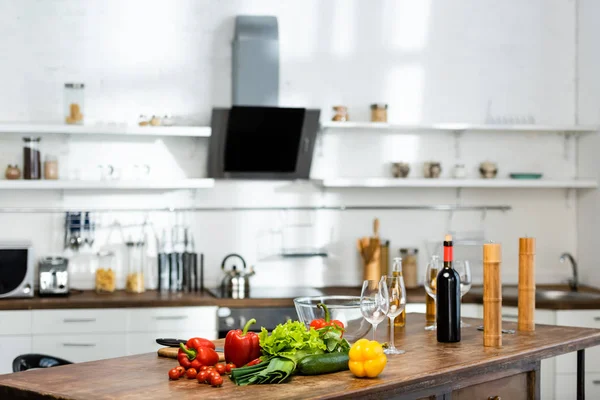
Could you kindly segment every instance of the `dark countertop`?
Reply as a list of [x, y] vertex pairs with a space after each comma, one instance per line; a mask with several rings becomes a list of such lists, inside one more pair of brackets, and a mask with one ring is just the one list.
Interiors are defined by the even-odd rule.
[[[160, 293], [156, 291], [149, 291], [139, 294], [132, 294], [121, 291], [109, 294], [98, 294], [93, 291], [73, 292], [69, 297], [39, 297], [16, 299], [0, 299], [0, 310], [62, 309], [91, 308], [126, 308], [159, 307], [204, 306], [213, 306], [237, 308], [250, 307], [293, 307], [293, 298], [239, 299], [230, 299], [216, 298], [207, 292], [201, 293]], [[536, 308], [552, 310], [581, 309], [600, 309], [600, 295], [598, 299], [554, 300], [536, 301]], [[319, 289], [327, 295], [360, 295], [360, 288], [354, 287], [328, 287]], [[425, 303], [425, 289], [421, 288], [407, 289], [407, 303]], [[469, 292], [463, 298], [463, 303], [471, 303], [482, 304], [483, 295]], [[539, 289], [556, 290], [568, 290], [567, 285], [537, 285]], [[517, 298], [504, 296], [502, 305], [517, 307]], [[582, 286], [579, 291], [600, 293], [598, 289]]]
[[[344, 399], [407, 398], [428, 398], [432, 395], [491, 382], [525, 371], [535, 371], [527, 375], [531, 382], [526, 385], [533, 395], [539, 396], [539, 360], [579, 350], [600, 344], [600, 330], [583, 328], [536, 325], [535, 332], [518, 332], [513, 335], [504, 335], [502, 349], [485, 348], [482, 344], [482, 333], [473, 328], [463, 329], [461, 343], [438, 343], [434, 332], [424, 330], [423, 314], [407, 314], [407, 326], [396, 331], [395, 340], [397, 346], [407, 352], [402, 355], [388, 357], [387, 367], [377, 379], [357, 379], [348, 371], [316, 376], [294, 376], [289, 383], [278, 385], [254, 385], [237, 387], [228, 379], [224, 379], [223, 387], [217, 388], [198, 384], [196, 380], [182, 379], [175, 381], [168, 381], [167, 371], [178, 364], [176, 360], [160, 357], [152, 353], [15, 373], [0, 376], [0, 398], [21, 399], [113, 399], [117, 398], [138, 399], [239, 399], [243, 398], [266, 399]], [[482, 320], [465, 318], [473, 326], [482, 325]], [[516, 329], [516, 323], [505, 323], [505, 327]]]

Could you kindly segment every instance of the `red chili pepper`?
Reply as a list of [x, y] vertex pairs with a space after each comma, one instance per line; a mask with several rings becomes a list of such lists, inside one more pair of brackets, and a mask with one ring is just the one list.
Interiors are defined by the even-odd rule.
[[256, 365], [260, 363], [261, 363], [261, 359], [259, 358], [257, 358], [247, 363], [245, 366], [251, 366]]
[[325, 319], [316, 319], [312, 321], [309, 326], [317, 330], [323, 328], [331, 326], [338, 328], [342, 330], [342, 337], [343, 335], [344, 325], [341, 321], [337, 320], [330, 320], [330, 312], [326, 305], [322, 303], [320, 303], [316, 306], [323, 309], [325, 314]]
[[236, 365], [245, 365], [250, 361], [260, 357], [261, 353], [259, 338], [257, 334], [253, 332], [247, 332], [252, 324], [256, 323], [256, 319], [250, 319], [245, 325], [243, 330], [230, 330], [226, 335], [224, 347], [224, 355], [227, 363], [232, 363]]
[[180, 364], [186, 369], [191, 367], [193, 361], [198, 360], [201, 365], [214, 365], [219, 362], [219, 357], [215, 350], [211, 348], [201, 346], [196, 348], [188, 348], [182, 343], [180, 343], [180, 349], [178, 353], [178, 360]]

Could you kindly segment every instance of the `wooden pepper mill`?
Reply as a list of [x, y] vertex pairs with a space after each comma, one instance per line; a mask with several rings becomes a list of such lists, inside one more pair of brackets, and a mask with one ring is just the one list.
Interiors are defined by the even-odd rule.
[[484, 316], [483, 320], [484, 332], [483, 337], [484, 347], [502, 347], [502, 338], [501, 327], [502, 323], [501, 314], [502, 297], [500, 272], [501, 256], [501, 248], [500, 244], [494, 243], [487, 243], [483, 245], [483, 278], [484, 282], [483, 291], [483, 306]]
[[518, 292], [518, 330], [523, 331], [535, 331], [534, 317], [535, 309], [535, 238], [524, 237], [519, 239], [519, 269]]

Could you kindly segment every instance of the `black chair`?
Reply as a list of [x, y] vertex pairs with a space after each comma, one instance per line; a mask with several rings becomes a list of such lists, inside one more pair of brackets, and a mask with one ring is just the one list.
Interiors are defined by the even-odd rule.
[[51, 356], [40, 354], [24, 354], [16, 357], [13, 361], [12, 366], [13, 372], [19, 372], [37, 368], [46, 368], [64, 365], [73, 364], [72, 362], [59, 358]]

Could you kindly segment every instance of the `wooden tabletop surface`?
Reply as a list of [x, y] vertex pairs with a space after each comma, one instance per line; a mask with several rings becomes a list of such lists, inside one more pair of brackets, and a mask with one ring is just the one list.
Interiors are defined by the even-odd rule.
[[[199, 293], [161, 293], [153, 290], [138, 294], [133, 294], [122, 291], [106, 294], [98, 294], [93, 291], [84, 291], [76, 292], [66, 297], [42, 297], [7, 299], [0, 299], [0, 310], [57, 309], [108, 308], [165, 307], [200, 306], [239, 307], [293, 307], [293, 298], [222, 299], [214, 297], [209, 292]], [[585, 298], [574, 300], [549, 300], [536, 302], [536, 308], [556, 310], [567, 309], [600, 309], [600, 299]], [[319, 289], [327, 295], [360, 295], [360, 287], [327, 287]], [[423, 287], [407, 289], [407, 303], [424, 303], [426, 294]], [[462, 299], [463, 303], [473, 303], [482, 304], [482, 295], [473, 289], [473, 293], [467, 293]], [[550, 290], [568, 290], [567, 285], [538, 285], [538, 287]], [[503, 296], [503, 305], [517, 307], [516, 297]], [[578, 289], [583, 292], [600, 292], [598, 289], [582, 286]]]
[[[570, 327], [536, 325], [536, 332], [518, 332], [513, 335], [506, 334], [503, 338], [503, 349], [483, 348], [482, 332], [475, 330], [482, 320], [464, 318], [472, 327], [462, 329], [462, 342], [453, 344], [438, 344], [435, 332], [424, 331], [423, 314], [407, 314], [407, 327], [397, 330], [396, 346], [407, 351], [404, 355], [390, 356], [385, 371], [377, 379], [357, 379], [348, 371], [311, 377], [294, 376], [289, 383], [274, 385], [261, 385], [238, 387], [226, 378], [222, 388], [215, 388], [189, 380], [168, 381], [167, 371], [178, 364], [176, 360], [157, 357], [154, 353], [24, 372], [0, 376], [0, 398], [55, 399], [178, 399], [196, 398], [209, 399], [274, 399], [278, 398], [295, 399], [383, 398], [389, 394], [419, 387], [426, 388], [444, 385], [459, 388], [462, 380], [477, 375], [484, 376], [501, 370], [506, 371], [519, 364], [536, 361], [600, 344], [600, 330]], [[516, 328], [516, 324], [504, 322], [504, 328]]]

